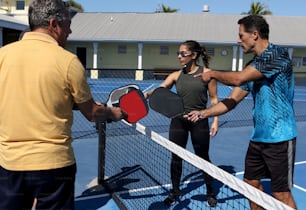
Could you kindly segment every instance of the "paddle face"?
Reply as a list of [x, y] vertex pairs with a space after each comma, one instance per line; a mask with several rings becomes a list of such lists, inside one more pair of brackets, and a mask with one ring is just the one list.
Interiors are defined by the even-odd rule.
[[[130, 90], [135, 89], [139, 89], [139, 86], [135, 84], [130, 84], [123, 86], [112, 90], [109, 95], [107, 100], [106, 105], [109, 107], [119, 107], [119, 101], [120, 97], [129, 92]], [[73, 103], [73, 110], [79, 110], [76, 103]]]
[[169, 118], [173, 118], [180, 115], [184, 114], [184, 108], [183, 99], [175, 93], [170, 90], [167, 88], [161, 87], [157, 87], [150, 96], [149, 99], [149, 104], [152, 109], [157, 112]]
[[127, 93], [120, 97], [119, 104], [120, 108], [127, 113], [127, 118], [126, 116], [125, 120], [130, 123], [134, 123], [138, 121], [144, 117], [148, 114], [148, 107], [147, 102], [142, 92], [138, 89], [132, 89]]
[[123, 86], [115, 89], [110, 92], [112, 93], [110, 93], [107, 101], [106, 104], [109, 107], [114, 107], [112, 106], [118, 107], [119, 105], [119, 101], [121, 97], [125, 94], [126, 94], [130, 91], [134, 89], [139, 89], [139, 86], [138, 86], [134, 84], [128, 84], [130, 85]]

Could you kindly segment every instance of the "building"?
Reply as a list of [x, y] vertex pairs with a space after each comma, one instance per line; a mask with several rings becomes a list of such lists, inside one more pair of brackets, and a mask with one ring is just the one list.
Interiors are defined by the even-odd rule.
[[[238, 31], [238, 21], [243, 15], [233, 15], [213, 14], [209, 13], [209, 8], [203, 6], [203, 13], [190, 14], [174, 13], [99, 13], [77, 13], [72, 19], [72, 33], [68, 39], [67, 49], [78, 55], [85, 68], [90, 70], [113, 71], [129, 71], [132, 77], [137, 73], [142, 77], [154, 78], [154, 73], [163, 72], [167, 73], [180, 68], [176, 54], [179, 43], [189, 39], [196, 40], [205, 45], [212, 57], [211, 68], [240, 71], [252, 55], [244, 55], [241, 48], [237, 45]], [[306, 17], [298, 16], [265, 16], [270, 26], [270, 41], [274, 43], [288, 48], [289, 53], [294, 62], [294, 70], [297, 77], [306, 77], [306, 41], [303, 35], [306, 31], [305, 27]], [[32, 0], [0, 0], [0, 46], [17, 40], [21, 31], [28, 27], [27, 18], [28, 6]], [[76, 10], [71, 9], [73, 16]]]
[[[170, 13], [96, 13], [77, 13], [72, 20], [72, 34], [69, 36], [67, 48], [78, 55], [81, 61], [87, 69], [100, 69], [105, 71], [110, 70], [114, 71], [127, 70], [141, 72], [147, 78], [146, 72], [152, 72], [162, 70], [168, 71], [180, 69], [176, 54], [177, 49], [180, 42], [191, 39], [196, 40], [202, 44], [205, 44], [209, 52], [212, 57], [211, 68], [222, 69], [237, 71], [241, 70], [246, 62], [250, 59], [252, 55], [244, 55], [241, 48], [237, 45], [238, 33], [238, 26], [237, 21], [244, 15], [228, 15], [204, 13], [192, 14]], [[306, 21], [306, 17], [278, 16], [265, 16], [270, 26], [270, 41], [287, 48], [294, 61], [294, 70], [299, 77], [306, 75], [306, 41], [303, 35], [306, 31], [306, 27], [302, 27]]]
[[27, 13], [28, 9], [28, 5], [30, 1], [26, 1], [0, 0], [0, 47], [12, 42], [18, 40], [20, 33], [28, 27]]
[[2, 14], [14, 17], [17, 19], [24, 21], [22, 22], [26, 22], [28, 21], [27, 17], [28, 11], [28, 7], [31, 1], [32, 0], [0, 0], [0, 14]]

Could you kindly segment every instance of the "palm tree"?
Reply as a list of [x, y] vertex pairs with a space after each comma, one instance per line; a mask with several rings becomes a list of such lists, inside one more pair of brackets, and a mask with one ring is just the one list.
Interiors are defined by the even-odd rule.
[[266, 15], [272, 15], [272, 13], [265, 4], [264, 4], [260, 2], [253, 2], [251, 5], [251, 6], [250, 10], [246, 13], [245, 12], [241, 14], [251, 14]]
[[174, 9], [167, 6], [163, 4], [162, 4], [161, 8], [157, 9], [157, 11], [155, 12], [160, 13], [174, 13], [178, 11], [180, 9]]
[[79, 12], [84, 12], [84, 10], [81, 4], [80, 4], [73, 0], [67, 0], [66, 2], [73, 8]]

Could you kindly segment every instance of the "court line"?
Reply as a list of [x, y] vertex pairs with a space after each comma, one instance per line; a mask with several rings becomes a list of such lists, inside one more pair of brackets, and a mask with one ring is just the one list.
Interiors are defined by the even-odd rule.
[[76, 197], [75, 200], [75, 201], [79, 201], [98, 198], [110, 197], [109, 193], [105, 193], [103, 194], [93, 195], [80, 197]]
[[151, 85], [143, 90], [143, 92], [145, 92], [151, 89], [155, 86], [155, 84], [151, 84]]
[[[294, 184], [293, 186], [298, 189], [304, 192], [306, 192], [306, 188], [304, 188], [298, 185]], [[306, 161], [299, 161], [301, 162], [296, 162], [295, 165], [297, 165], [306, 164]]]
[[299, 161], [301, 162], [296, 162], [295, 165], [306, 164], [306, 161]]
[[295, 184], [294, 185], [293, 184], [294, 188], [301, 190], [301, 191], [306, 192], [306, 189]]
[[239, 176], [244, 174], [244, 171], [239, 172], [235, 173], [235, 176]]
[[[149, 187], [139, 188], [132, 189], [128, 190], [123, 190], [119, 192], [119, 194], [130, 193], [141, 192], [150, 190], [163, 189], [170, 189], [172, 186], [172, 184], [165, 184], [161, 185], [157, 185]], [[181, 182], [181, 185], [187, 185], [191, 183], [192, 184], [199, 183], [203, 182], [203, 179], [196, 179], [194, 180], [187, 180], [183, 182]]]
[[138, 188], [137, 190], [137, 188], [129, 190], [123, 191], [120, 192], [122, 193], [126, 193], [126, 192], [130, 193], [141, 192], [150, 190], [161, 189], [166, 188], [170, 188], [172, 184], [166, 184], [162, 185], [158, 185], [149, 187], [142, 188]]

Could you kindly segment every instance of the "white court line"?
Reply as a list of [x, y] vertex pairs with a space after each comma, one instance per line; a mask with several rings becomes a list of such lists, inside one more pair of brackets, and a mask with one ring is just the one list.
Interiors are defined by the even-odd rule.
[[294, 185], [293, 184], [294, 188], [301, 190], [301, 191], [306, 192], [306, 189], [295, 184]]
[[156, 84], [152, 84], [144, 90], [142, 91], [145, 92], [153, 88]]
[[[304, 192], [306, 192], [306, 188], [301, 187], [295, 184], [293, 186], [298, 189]], [[297, 165], [306, 164], [306, 161], [299, 161], [301, 162], [296, 162], [295, 165]]]
[[306, 164], [306, 161], [301, 161], [299, 162], [295, 162], [295, 165]]
[[235, 177], [237, 175], [240, 176], [238, 175], [243, 175], [244, 173], [244, 171], [239, 172], [235, 173]]
[[[119, 194], [123, 194], [128, 192], [129, 193], [141, 192], [151, 190], [166, 188], [171, 188], [172, 186], [172, 184], [162, 184], [164, 185], [159, 185], [148, 187], [135, 189], [120, 191]], [[184, 185], [186, 185], [190, 183], [195, 183], [204, 181], [201, 179], [197, 179], [199, 180], [188, 180], [183, 182]]]
[[79, 201], [91, 199], [100, 198], [106, 197], [110, 197], [109, 193], [105, 193], [103, 194], [93, 195], [87, 196], [76, 198], [75, 197], [75, 201]]
[[161, 186], [159, 185], [154, 186], [143, 188], [134, 189], [130, 190], [122, 191], [121, 193], [127, 192], [131, 193], [136, 192], [141, 192], [151, 190], [164, 188], [163, 187], [167, 188], [172, 186], [170, 185], [172, 184], [166, 184]]

